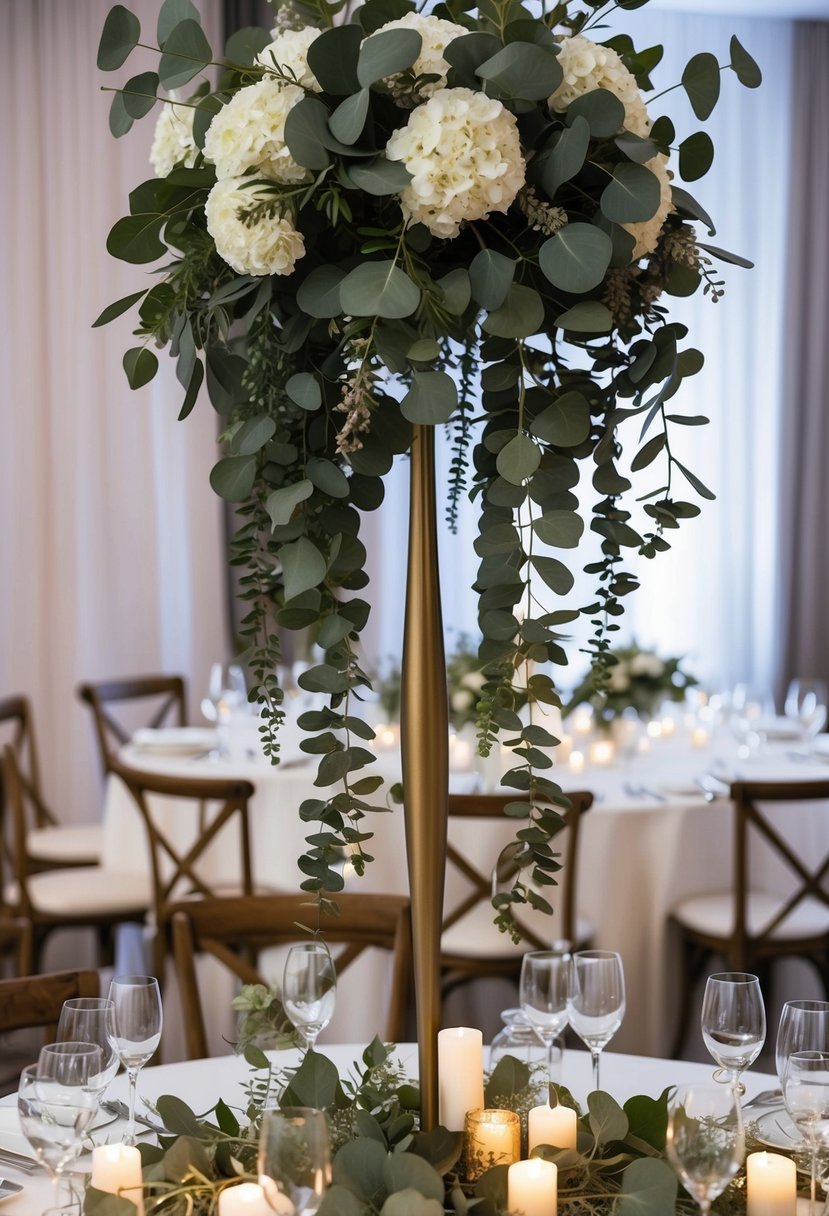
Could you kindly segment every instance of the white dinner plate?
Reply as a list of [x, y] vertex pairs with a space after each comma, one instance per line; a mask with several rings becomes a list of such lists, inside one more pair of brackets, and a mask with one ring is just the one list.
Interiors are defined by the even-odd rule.
[[659, 781], [656, 787], [659, 793], [673, 797], [691, 797], [700, 799], [704, 797], [704, 793], [698, 784], [690, 779], [676, 779]]
[[784, 716], [776, 716], [759, 719], [756, 724], [757, 731], [763, 734], [768, 740], [795, 740], [801, 737], [801, 728], [797, 722]]
[[815, 756], [821, 759], [829, 760], [829, 734], [820, 734], [812, 742], [812, 751]]
[[[0, 1102], [0, 1148], [5, 1148], [33, 1159], [34, 1155], [31, 1146], [22, 1131], [18, 1115], [16, 1095], [9, 1095]], [[100, 1109], [87, 1134], [98, 1142], [97, 1132], [108, 1127], [117, 1120], [118, 1115]], [[100, 1142], [104, 1142], [107, 1137], [100, 1137]]]
[[168, 756], [190, 756], [200, 754], [213, 748], [216, 743], [216, 731], [212, 728], [184, 728], [157, 729], [147, 728], [136, 731], [132, 739], [133, 746], [144, 754], [154, 754]]
[[766, 1112], [757, 1119], [755, 1125], [755, 1136], [762, 1143], [770, 1147], [790, 1150], [806, 1147], [800, 1133], [785, 1108], [781, 1107]]

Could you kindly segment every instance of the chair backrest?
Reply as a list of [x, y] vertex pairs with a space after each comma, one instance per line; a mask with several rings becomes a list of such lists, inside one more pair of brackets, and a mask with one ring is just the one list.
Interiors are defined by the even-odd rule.
[[58, 972], [0, 980], [0, 1033], [14, 1030], [44, 1027], [49, 1035], [56, 1029], [64, 1001], [80, 997], [95, 997], [99, 995], [99, 976], [96, 970], [78, 970]]
[[[510, 877], [510, 870], [517, 871], [514, 860], [514, 845], [508, 844], [488, 860], [488, 865], [483, 869], [471, 861], [462, 843], [452, 841], [452, 820], [501, 820], [505, 837], [510, 824], [516, 825], [519, 821], [505, 817], [504, 809], [507, 803], [529, 801], [526, 795], [509, 793], [460, 795], [451, 793], [448, 798], [449, 838], [447, 845], [447, 879], [450, 867], [462, 877], [465, 891], [459, 898], [450, 900], [444, 909], [443, 930], [449, 929], [481, 904], [490, 904], [493, 887], [493, 871], [497, 865], [502, 880]], [[556, 888], [544, 888], [545, 897], [555, 904], [556, 914], [555, 937], [574, 940], [576, 925], [577, 868], [581, 821], [593, 803], [593, 795], [586, 791], [568, 792], [569, 807], [559, 807], [563, 822], [562, 837], [556, 836], [551, 847], [556, 851], [561, 847], [562, 879], [556, 900], [551, 894]], [[520, 906], [514, 906], [515, 924], [530, 949], [549, 948], [551, 933], [542, 938], [530, 923], [530, 918], [522, 915]]]
[[[19, 777], [25, 791], [32, 827], [42, 828], [57, 823], [56, 818], [44, 801], [41, 787], [39, 755], [31, 703], [26, 696], [19, 694], [0, 699], [0, 744], [11, 746], [15, 753]], [[4, 797], [3, 788], [0, 784], [0, 803]]]
[[399, 1041], [405, 1036], [411, 968], [411, 931], [409, 901], [406, 897], [368, 894], [337, 894], [338, 916], [320, 910], [306, 894], [272, 894], [237, 898], [204, 898], [172, 907], [173, 949], [183, 1008], [187, 1045], [191, 1058], [200, 1058], [208, 1054], [204, 1014], [207, 1001], [201, 999], [195, 962], [197, 955], [208, 955], [216, 959], [242, 983], [268, 983], [251, 959], [271, 946], [308, 940], [300, 925], [319, 930], [330, 948], [341, 944], [342, 950], [331, 950], [339, 978], [349, 965], [370, 946], [393, 951], [393, 969], [385, 1034], [390, 1040]]
[[[809, 899], [829, 907], [829, 779], [789, 782], [739, 781], [731, 785], [730, 792], [734, 805], [734, 871], [735, 917], [733, 947], [733, 957], [739, 958], [748, 949], [772, 945], [779, 929]], [[788, 880], [779, 907], [758, 933], [750, 934], [747, 920], [748, 894], [762, 884], [751, 879], [762, 858], [764, 867], [771, 861], [781, 868]], [[819, 829], [813, 836], [816, 847], [812, 853], [793, 848], [785, 832], [774, 819], [774, 804], [785, 804], [785, 818], [816, 809], [820, 817]], [[786, 950], [786, 941], [778, 938], [781, 952]], [[825, 808], [815, 807], [820, 802], [826, 802]], [[829, 935], [822, 933], [824, 942]]]
[[29, 828], [31, 797], [29, 786], [20, 770], [17, 751], [12, 745], [7, 743], [2, 750], [2, 763], [0, 770], [3, 798], [0, 806], [3, 848], [0, 852], [0, 893], [4, 890], [6, 883], [13, 878], [17, 889], [15, 904], [15, 912], [25, 917], [31, 917], [32, 907], [28, 885], [29, 876], [38, 869], [28, 854], [27, 837]]
[[91, 708], [103, 771], [109, 770], [119, 748], [129, 740], [136, 729], [143, 726], [153, 728], [169, 725], [183, 726], [186, 722], [186, 688], [183, 676], [160, 674], [84, 683], [78, 687], [78, 697]]

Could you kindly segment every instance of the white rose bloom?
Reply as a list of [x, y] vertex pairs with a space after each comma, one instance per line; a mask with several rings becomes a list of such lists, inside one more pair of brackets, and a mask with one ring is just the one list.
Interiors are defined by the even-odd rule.
[[285, 119], [290, 111], [305, 95], [299, 86], [281, 83], [274, 78], [266, 78], [260, 82], [241, 89], [213, 119], [205, 137], [205, 155], [215, 166], [218, 179], [238, 178], [253, 168], [257, 174], [283, 184], [293, 184], [309, 180], [311, 174], [293, 160], [284, 140]]
[[294, 269], [296, 261], [303, 257], [305, 252], [304, 240], [289, 218], [265, 216], [253, 225], [243, 224], [238, 212], [248, 209], [257, 198], [256, 191], [245, 188], [246, 178], [220, 180], [210, 191], [205, 208], [207, 228], [216, 245], [217, 252], [237, 273], [257, 276], [272, 275], [289, 275]]
[[673, 209], [671, 179], [667, 166], [667, 156], [661, 153], [645, 163], [645, 167], [655, 174], [660, 184], [660, 202], [656, 212], [650, 219], [639, 222], [624, 223], [622, 226], [635, 238], [636, 244], [631, 257], [631, 261], [636, 261], [656, 248], [661, 230], [667, 216]]
[[462, 685], [477, 692], [481, 691], [486, 681], [485, 677], [481, 671], [471, 671], [464, 675], [461, 681]]
[[288, 68], [288, 74], [292, 73], [299, 85], [307, 89], [320, 93], [321, 87], [307, 63], [307, 54], [310, 44], [323, 32], [313, 26], [307, 26], [299, 30], [286, 30], [277, 32], [272, 43], [257, 56], [256, 62], [267, 69], [284, 71]]
[[[402, 18], [388, 22], [374, 33], [397, 29], [413, 29], [421, 35], [422, 41], [421, 51], [411, 68], [413, 75], [437, 74], [441, 79], [424, 85], [418, 92], [425, 98], [446, 87], [446, 79], [450, 66], [443, 56], [446, 46], [455, 39], [470, 33], [465, 27], [444, 19], [410, 12]], [[387, 78], [384, 83], [394, 92], [398, 91], [397, 85], [400, 79], [400, 75]]]
[[466, 88], [444, 89], [412, 111], [406, 126], [394, 132], [385, 149], [388, 159], [402, 161], [414, 178], [399, 195], [405, 219], [424, 224], [434, 235], [449, 238], [457, 235], [463, 222], [487, 218], [491, 212], [506, 212], [524, 183], [525, 171], [515, 117], [498, 101]]
[[614, 692], [624, 692], [630, 687], [630, 680], [625, 667], [623, 664], [616, 664], [610, 671], [608, 681], [608, 690]]
[[635, 656], [631, 659], [630, 666], [632, 674], [652, 678], [658, 678], [664, 673], [664, 662], [656, 655], [652, 653], [644, 652]]
[[548, 100], [552, 109], [559, 111], [565, 111], [573, 101], [587, 93], [601, 88], [613, 93], [625, 105], [625, 129], [642, 137], [647, 136], [652, 124], [634, 76], [625, 66], [620, 57], [614, 50], [599, 45], [582, 36], [561, 39], [558, 60], [564, 74], [563, 81]]
[[192, 168], [198, 152], [193, 137], [194, 107], [172, 104], [177, 98], [176, 93], [171, 93], [171, 100], [164, 103], [156, 123], [153, 141], [149, 159], [156, 176], [162, 178], [167, 176], [178, 163]]
[[462, 712], [471, 708], [472, 702], [471, 694], [460, 690], [452, 694], [450, 701], [452, 710], [456, 712]]

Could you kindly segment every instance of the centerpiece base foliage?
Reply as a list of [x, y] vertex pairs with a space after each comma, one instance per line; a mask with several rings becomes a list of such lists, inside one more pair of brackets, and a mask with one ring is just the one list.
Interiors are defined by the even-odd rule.
[[[241, 522], [232, 546], [246, 612], [241, 628], [267, 755], [278, 760], [280, 630], [310, 630], [324, 657], [299, 678], [302, 687], [327, 701], [301, 716], [305, 751], [319, 758], [316, 795], [299, 808], [311, 831], [300, 865], [304, 888], [328, 900], [341, 888], [343, 849], [359, 875], [371, 858], [366, 818], [379, 808], [371, 730], [359, 709], [369, 681], [359, 643], [368, 618], [362, 514], [382, 508], [385, 478], [419, 426], [445, 429], [452, 447], [446, 522], [454, 528], [464, 499], [478, 510], [479, 671], [476, 729], [483, 756], [503, 734], [516, 760], [503, 782], [531, 798], [507, 805], [522, 843], [515, 886], [498, 896], [498, 924], [510, 930], [516, 903], [550, 910], [543, 893], [560, 867], [553, 843], [566, 799], [548, 773], [556, 738], [544, 718], [560, 701], [555, 669], [568, 662], [567, 629], [582, 615], [592, 623], [588, 652], [599, 691], [608, 683], [608, 655], [626, 596], [638, 586], [628, 559], [654, 557], [712, 493], [681, 457], [681, 432], [708, 420], [679, 405], [681, 387], [704, 363], [683, 325], [670, 319], [670, 301], [701, 290], [716, 302], [724, 291], [716, 263], [751, 264], [710, 243], [715, 224], [686, 187], [705, 176], [715, 151], [704, 128], [678, 134], [662, 103], [680, 86], [702, 124], [717, 103], [724, 71], [749, 88], [760, 84], [760, 70], [735, 37], [724, 55], [694, 54], [678, 81], [656, 93], [652, 79], [663, 53], [607, 26], [648, 0], [562, 0], [537, 13], [515, 0], [443, 0], [423, 14], [411, 0], [367, 0], [347, 14], [344, 0], [285, 0], [271, 30], [242, 29], [215, 55], [191, 0], [163, 0], [153, 40], [130, 9], [117, 4], [106, 19], [97, 59], [102, 72], [119, 71], [136, 47], [157, 51], [159, 64], [114, 88], [109, 127], [117, 137], [160, 104], [152, 157], [156, 176], [136, 186], [106, 245], [114, 256], [153, 270], [152, 283], [104, 309], [96, 325], [137, 307], [137, 343], [123, 358], [130, 385], [138, 389], [155, 376], [159, 346], [174, 356], [186, 419], [205, 385], [221, 425], [225, 452], [209, 476], [216, 492], [235, 505]], [[584, 566], [596, 588], [587, 603], [570, 603], [576, 565]]]

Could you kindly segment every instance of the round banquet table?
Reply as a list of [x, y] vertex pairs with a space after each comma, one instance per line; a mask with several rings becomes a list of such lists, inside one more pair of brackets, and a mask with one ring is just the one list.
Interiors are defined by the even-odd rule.
[[[587, 788], [597, 799], [583, 822], [577, 885], [579, 911], [593, 924], [595, 946], [619, 951], [624, 961], [628, 1002], [626, 1019], [616, 1039], [620, 1050], [663, 1056], [668, 1054], [674, 1023], [675, 961], [667, 926], [669, 909], [685, 897], [729, 888], [732, 862], [732, 809], [727, 797], [708, 802], [694, 779], [713, 770], [723, 778], [782, 780], [829, 779], [829, 764], [824, 756], [805, 758], [791, 739], [770, 743], [751, 759], [738, 761], [735, 741], [720, 734], [706, 749], [693, 748], [686, 732], [678, 732], [672, 739], [656, 740], [648, 753], [610, 766], [591, 765], [577, 775], [565, 764], [551, 770], [565, 789]], [[296, 736], [288, 736], [284, 763], [275, 767], [260, 758], [211, 759], [204, 755], [176, 758], [127, 745], [120, 757], [126, 764], [172, 774], [243, 776], [256, 786], [250, 809], [255, 881], [265, 886], [296, 891], [303, 877], [297, 866], [307, 828], [297, 813], [303, 799], [321, 796], [314, 784], [315, 764], [296, 749]], [[367, 818], [376, 838], [366, 846], [376, 859], [363, 878], [347, 878], [348, 889], [369, 892], [408, 893], [403, 813], [397, 806]], [[104, 863], [118, 869], [148, 865], [144, 828], [129, 793], [116, 778], [109, 778], [104, 811]], [[376, 1001], [365, 1002], [364, 991], [383, 994], [389, 976], [385, 958], [358, 959], [362, 972], [338, 996], [337, 1013], [321, 1042], [369, 1038], [376, 1023]], [[510, 821], [478, 822], [450, 821], [450, 840], [486, 874], [514, 829]], [[825, 853], [829, 807], [818, 803], [785, 828], [789, 840], [816, 853]], [[768, 890], [786, 891], [788, 876], [783, 868], [758, 857], [758, 870]], [[178, 807], [165, 826], [185, 840], [196, 830], [197, 810], [189, 818]], [[378, 752], [378, 769], [391, 781], [399, 778], [399, 756], [395, 750]], [[456, 771], [450, 775], [450, 786], [460, 792], [474, 790], [481, 777], [473, 771]], [[804, 966], [784, 998], [816, 995]], [[465, 891], [462, 878], [450, 867], [447, 872], [447, 896], [454, 901]], [[221, 1051], [233, 1028], [229, 1021], [210, 1042], [210, 1051]], [[165, 1059], [177, 1059], [175, 1043], [165, 1044]], [[216, 849], [217, 874], [228, 865]], [[774, 811], [785, 821], [786, 806]], [[281, 965], [277, 957], [273, 976], [278, 977]]]
[[[221, 1097], [231, 1106], [244, 1107], [244, 1086], [252, 1072], [241, 1057], [226, 1055], [213, 1058], [144, 1068], [138, 1076], [139, 1114], [143, 1109], [142, 1098], [151, 1103], [166, 1093], [178, 1096], [198, 1114], [203, 1114]], [[711, 1081], [713, 1065], [628, 1056], [607, 1049], [602, 1058], [601, 1086], [621, 1103], [637, 1093], [658, 1097], [668, 1085]], [[3, 1164], [2, 1175], [24, 1186], [22, 1193], [2, 1201], [4, 1216], [32, 1216], [50, 1204], [52, 1192], [51, 1183], [45, 1174], [29, 1175]], [[590, 1089], [591, 1075], [590, 1058], [588, 1052], [567, 1050], [563, 1066], [563, 1082], [582, 1105]], [[362, 1046], [338, 1045], [322, 1049], [337, 1066], [341, 1076], [362, 1053]], [[777, 1085], [777, 1078], [749, 1070], [744, 1076], [747, 1102], [753, 1095]], [[119, 1120], [95, 1133], [95, 1143], [116, 1143], [122, 1140], [126, 1124]], [[4, 1120], [0, 1134], [0, 1145], [22, 1152], [26, 1151], [22, 1136]], [[416, 1075], [417, 1053], [415, 1044], [404, 1044], [397, 1047], [396, 1054]], [[110, 1086], [107, 1097], [127, 1100], [127, 1076], [120, 1074]], [[83, 1154], [76, 1169], [80, 1175], [91, 1170], [90, 1154]], [[298, 1061], [297, 1053], [285, 1052], [286, 1063]], [[15, 1100], [3, 1099], [4, 1106]], [[152, 1132], [142, 1134], [153, 1140]]]

